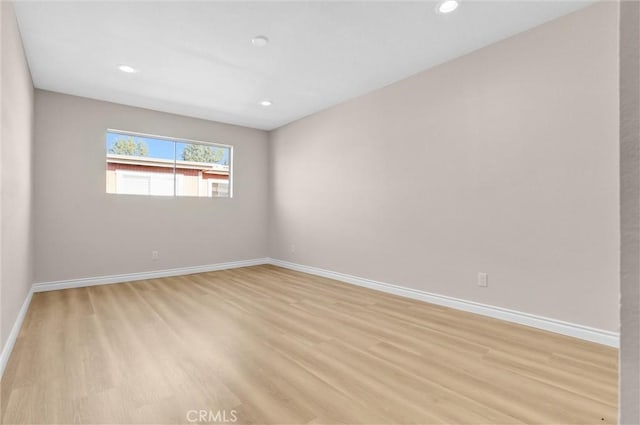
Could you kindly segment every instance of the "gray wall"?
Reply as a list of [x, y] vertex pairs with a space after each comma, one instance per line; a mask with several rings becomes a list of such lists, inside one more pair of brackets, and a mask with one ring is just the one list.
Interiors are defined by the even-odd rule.
[[[618, 331], [619, 283], [618, 130], [618, 5], [608, 1], [582, 10], [374, 92], [313, 115], [272, 132], [270, 162], [271, 171], [270, 255], [280, 259], [613, 331]], [[476, 273], [489, 272], [489, 288], [476, 287]]]
[[18, 313], [24, 302], [32, 282], [33, 250], [32, 225], [32, 161], [34, 106], [32, 81], [25, 57], [12, 3], [3, 1], [0, 5], [1, 11], [1, 75], [0, 80], [1, 104], [0, 183], [1, 187], [0, 214], [0, 290], [1, 320], [0, 341], [3, 348]]
[[623, 1], [621, 5], [620, 36], [620, 167], [621, 201], [621, 300], [620, 395], [620, 423], [625, 424], [640, 424], [640, 4], [636, 1]]
[[[41, 282], [201, 265], [263, 257], [267, 256], [267, 170], [268, 134], [262, 131], [44, 91], [36, 90], [35, 173], [35, 224], [36, 246], [35, 282]], [[150, 197], [105, 194], [105, 139], [108, 128], [234, 145], [234, 199]], [[159, 250], [159, 260], [151, 261], [151, 250]]]

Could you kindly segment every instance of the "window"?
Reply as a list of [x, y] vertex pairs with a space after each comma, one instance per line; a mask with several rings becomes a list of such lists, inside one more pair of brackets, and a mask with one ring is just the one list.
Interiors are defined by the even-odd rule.
[[231, 175], [232, 155], [232, 146], [144, 135], [113, 130], [108, 130], [106, 140], [106, 193], [137, 195], [214, 197], [232, 197]]

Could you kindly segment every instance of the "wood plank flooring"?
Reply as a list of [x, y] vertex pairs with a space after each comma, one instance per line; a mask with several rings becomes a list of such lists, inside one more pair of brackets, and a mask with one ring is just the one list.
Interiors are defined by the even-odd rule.
[[309, 275], [267, 265], [177, 277], [56, 291], [35, 294], [1, 384], [1, 420], [2, 424], [87, 423], [113, 424], [218, 423], [321, 424], [517, 424], [615, 423], [617, 419], [617, 350], [611, 348], [518, 325], [398, 297]]

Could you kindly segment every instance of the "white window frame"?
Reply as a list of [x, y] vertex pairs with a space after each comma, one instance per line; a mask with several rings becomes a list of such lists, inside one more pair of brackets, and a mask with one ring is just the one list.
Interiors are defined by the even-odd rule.
[[[230, 180], [220, 179], [209, 178], [208, 180], [207, 178], [207, 184], [208, 196], [211, 197], [214, 182], [215, 183], [217, 184], [222, 183], [226, 183], [230, 182]], [[229, 191], [230, 193], [230, 189], [229, 187]]]
[[[182, 138], [164, 136], [147, 133], [136, 132], [111, 128], [107, 128], [106, 133], [115, 133], [127, 136], [140, 137], [164, 140], [176, 143], [198, 144], [207, 146], [225, 148], [229, 149], [229, 172], [228, 184], [229, 183], [228, 199], [232, 199], [234, 191], [234, 172], [233, 168], [234, 158], [234, 147], [235, 146], [216, 142], [208, 142], [197, 140]], [[174, 193], [173, 198], [184, 197], [178, 194], [177, 188], [174, 186]], [[205, 198], [222, 199], [226, 198], [209, 196]], [[174, 167], [174, 176], [179, 176], [177, 175]], [[177, 186], [177, 177], [176, 178], [174, 185]], [[178, 160], [176, 159], [174, 154], [174, 161]], [[138, 195], [141, 196], [150, 196], [148, 195]], [[180, 175], [181, 178], [184, 177]]]

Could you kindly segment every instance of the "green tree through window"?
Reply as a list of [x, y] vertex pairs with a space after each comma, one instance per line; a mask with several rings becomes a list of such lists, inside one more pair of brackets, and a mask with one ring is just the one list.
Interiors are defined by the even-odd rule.
[[140, 141], [136, 141], [134, 137], [129, 137], [125, 138], [123, 137], [114, 142], [113, 146], [109, 150], [110, 154], [126, 155], [131, 156], [146, 156], [148, 153], [148, 147], [144, 142]]
[[184, 147], [182, 154], [182, 158], [184, 161], [188, 161], [208, 163], [220, 163], [224, 156], [224, 150], [220, 148], [215, 148], [210, 146], [197, 144], [189, 144]]

